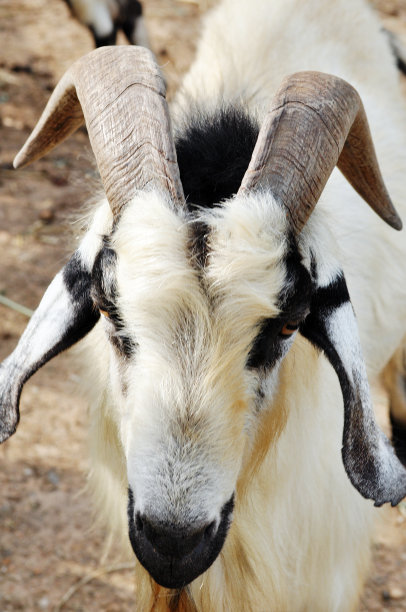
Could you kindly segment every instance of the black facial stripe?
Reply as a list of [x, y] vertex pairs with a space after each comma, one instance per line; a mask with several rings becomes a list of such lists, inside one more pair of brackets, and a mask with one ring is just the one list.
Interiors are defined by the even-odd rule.
[[265, 320], [262, 325], [249, 353], [246, 364], [248, 368], [256, 369], [261, 367], [266, 368], [270, 368], [274, 366], [276, 362], [280, 359], [283, 353], [282, 343], [278, 335], [283, 324], [280, 318]]
[[285, 260], [286, 272], [284, 286], [278, 298], [278, 306], [281, 312], [280, 319], [287, 320], [296, 321], [301, 319], [308, 309], [313, 288], [312, 278], [308, 271], [302, 263], [302, 258], [297, 246], [296, 240], [293, 234], [289, 237], [290, 246]]
[[90, 275], [83, 265], [79, 253], [76, 252], [63, 269], [63, 280], [72, 300], [72, 304], [74, 308], [74, 316], [69, 320], [69, 324], [60, 340], [47, 351], [41, 357], [30, 369], [26, 371], [24, 377], [20, 379], [19, 397], [24, 384], [35, 372], [56, 355], [70, 347], [85, 336], [94, 326], [100, 317], [99, 313], [94, 308], [93, 303], [90, 297]]
[[351, 386], [348, 377], [341, 360], [334, 346], [331, 342], [329, 338], [326, 325], [328, 317], [332, 312], [332, 307], [323, 313], [323, 305], [319, 311], [313, 308], [300, 327], [300, 331], [301, 335], [308, 339], [317, 349], [323, 351], [336, 372], [344, 395], [348, 397], [351, 391]]
[[321, 311], [327, 314], [333, 310], [339, 307], [346, 302], [350, 302], [350, 298], [344, 276], [341, 272], [334, 280], [333, 282], [326, 286], [317, 288], [311, 299], [311, 310]]
[[210, 231], [209, 226], [200, 221], [192, 221], [189, 226], [189, 243], [188, 248], [191, 255], [191, 261], [198, 270], [202, 270], [206, 266], [208, 254], [208, 239]]
[[106, 312], [115, 329], [115, 333], [110, 333], [110, 340], [112, 344], [118, 352], [127, 358], [131, 357], [136, 349], [136, 344], [125, 333], [125, 326], [117, 306], [116, 268], [117, 258], [115, 251], [108, 246], [108, 240], [106, 239], [103, 247], [96, 257], [92, 272], [92, 297], [97, 308]]
[[248, 356], [247, 363], [247, 368], [272, 368], [282, 357], [286, 349], [285, 343], [290, 334], [280, 334], [284, 324], [289, 323], [286, 328], [294, 330], [298, 327], [293, 323], [299, 321], [306, 315], [309, 307], [312, 285], [309, 273], [301, 262], [301, 257], [297, 248], [295, 240], [292, 235], [289, 250], [286, 260], [286, 273], [284, 287], [278, 299], [278, 305], [281, 311], [278, 317], [263, 321]]
[[327, 324], [329, 316], [337, 309], [346, 303], [350, 303], [350, 298], [344, 276], [341, 272], [330, 284], [316, 289], [311, 297], [310, 308], [310, 313], [300, 325], [300, 333], [312, 343], [318, 349], [324, 351], [328, 359], [337, 373], [343, 394], [349, 395], [351, 388], [347, 375], [337, 352], [329, 337], [327, 330]]
[[27, 375], [24, 382], [43, 365], [56, 355], [70, 347], [85, 336], [94, 326], [100, 317], [99, 313], [95, 308], [90, 294], [91, 276], [89, 272], [85, 267], [78, 252], [75, 252], [63, 269], [63, 280], [68, 291], [71, 297], [74, 310], [74, 317], [69, 321], [69, 325], [61, 339], [47, 352], [43, 355], [41, 359], [32, 369]]

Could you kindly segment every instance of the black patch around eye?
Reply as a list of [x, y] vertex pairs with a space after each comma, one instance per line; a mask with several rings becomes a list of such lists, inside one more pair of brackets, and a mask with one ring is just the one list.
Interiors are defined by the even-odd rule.
[[265, 320], [262, 324], [249, 353], [247, 361], [246, 367], [256, 369], [261, 367], [266, 368], [270, 368], [282, 357], [283, 351], [283, 342], [279, 336], [280, 330], [283, 325], [283, 321], [279, 318]]
[[272, 368], [283, 355], [286, 349], [286, 343], [292, 334], [283, 334], [282, 330], [285, 325], [296, 328], [300, 328], [300, 323], [306, 316], [309, 309], [313, 285], [310, 274], [301, 261], [301, 256], [298, 250], [294, 236], [290, 237], [290, 247], [285, 261], [286, 269], [284, 288], [278, 299], [278, 306], [280, 310], [280, 316], [263, 321], [249, 353], [247, 363], [247, 368]]
[[[99, 319], [99, 312], [93, 306], [90, 289], [91, 285], [91, 275], [84, 265], [78, 252], [75, 252], [63, 270], [63, 279], [66, 287], [71, 297], [76, 312], [75, 321], [75, 325], [72, 325], [69, 334], [69, 344], [66, 342], [67, 347], [79, 340], [91, 330]], [[59, 350], [63, 350], [64, 344]]]
[[114, 250], [107, 246], [107, 239], [104, 240], [105, 244], [96, 257], [92, 271], [92, 296], [95, 304], [99, 309], [108, 312], [110, 315], [110, 310], [114, 310], [115, 306], [115, 302], [117, 295], [115, 273], [116, 275], [116, 268], [117, 256]]
[[112, 344], [118, 352], [128, 358], [132, 356], [136, 349], [136, 344], [125, 332], [125, 326], [116, 304], [117, 298], [116, 275], [116, 268], [117, 256], [114, 250], [109, 247], [106, 238], [105, 245], [98, 254], [95, 260], [92, 272], [92, 297], [96, 308], [105, 312], [108, 318], [114, 326], [115, 332], [110, 335], [110, 340]]

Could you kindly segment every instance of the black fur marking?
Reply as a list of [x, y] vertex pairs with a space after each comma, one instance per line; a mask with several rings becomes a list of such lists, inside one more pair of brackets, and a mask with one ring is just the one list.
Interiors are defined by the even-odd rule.
[[[379, 501], [379, 484], [380, 476], [374, 452], [365, 433], [363, 418], [363, 408], [356, 384], [352, 385], [338, 353], [329, 337], [326, 326], [327, 320], [332, 311], [330, 304], [324, 309], [320, 294], [317, 298], [319, 310], [312, 308], [311, 314], [307, 317], [301, 328], [301, 333], [317, 348], [323, 351], [337, 374], [342, 392], [344, 404], [344, 421], [342, 457], [347, 474], [354, 487], [366, 498], [376, 500], [375, 505], [380, 505], [388, 500]], [[323, 294], [328, 296], [328, 301], [331, 296], [330, 292], [323, 291]]]
[[406, 63], [401, 57], [397, 56], [396, 59], [397, 67], [399, 70], [401, 72], [406, 75]]
[[208, 245], [207, 243], [210, 232], [210, 227], [201, 221], [192, 221], [189, 226], [189, 243], [188, 248], [191, 254], [191, 260], [197, 270], [200, 271], [206, 266], [208, 255]]
[[94, 310], [93, 303], [90, 294], [91, 277], [89, 271], [85, 268], [78, 252], [75, 252], [63, 270], [63, 279], [67, 289], [71, 297], [75, 311], [75, 317], [70, 323], [69, 327], [60, 342], [48, 353], [44, 357], [41, 365], [60, 352], [71, 346], [86, 335], [94, 326], [99, 318], [99, 313]]
[[311, 301], [311, 312], [300, 327], [301, 334], [305, 337], [317, 348], [323, 351], [337, 374], [342, 391], [344, 406], [344, 422], [342, 456], [344, 466], [348, 476], [353, 485], [364, 498], [375, 500], [375, 506], [379, 506], [389, 501], [394, 505], [399, 502], [402, 497], [401, 488], [402, 484], [399, 479], [399, 491], [397, 491], [397, 482], [384, 482], [378, 439], [381, 434], [373, 431], [373, 421], [369, 426], [365, 424], [365, 419], [362, 388], [366, 381], [359, 380], [357, 371], [351, 372], [353, 381], [351, 381], [334, 343], [334, 339], [329, 336], [328, 321], [336, 309], [346, 303], [350, 303], [344, 276], [340, 274], [330, 285], [317, 289]]
[[341, 272], [333, 282], [326, 286], [318, 288], [316, 292], [313, 294], [311, 302], [311, 310], [323, 313], [326, 317], [332, 311], [338, 308], [346, 302], [350, 302], [350, 298], [344, 276]]
[[69, 323], [69, 325], [60, 341], [58, 342], [44, 354], [38, 362], [34, 364], [21, 381], [21, 386], [41, 367], [56, 355], [70, 347], [85, 336], [94, 326], [99, 318], [99, 313], [94, 309], [90, 294], [90, 274], [84, 267], [79, 255], [76, 251], [63, 270], [63, 279], [71, 297], [75, 312], [75, 316]]
[[390, 48], [394, 57], [396, 61], [396, 65], [399, 71], [406, 75], [406, 64], [404, 59], [401, 55], [402, 52], [399, 49], [400, 41], [399, 43], [398, 38], [395, 33], [389, 31], [384, 28], [382, 28], [383, 33], [385, 34], [387, 39], [389, 43]]
[[107, 239], [105, 239], [103, 247], [98, 254], [95, 260], [92, 272], [92, 298], [96, 307], [100, 310], [106, 312], [116, 331], [110, 335], [110, 341], [119, 353], [129, 359], [134, 353], [136, 349], [136, 343], [124, 333], [125, 326], [116, 304], [117, 300], [117, 293], [116, 280], [115, 276], [117, 256], [114, 250], [109, 247]]
[[93, 26], [89, 26], [89, 29], [93, 36], [96, 48], [105, 46], [116, 45], [117, 31], [118, 31], [116, 27], [113, 27], [112, 31], [108, 34], [104, 36], [99, 36]]
[[283, 291], [279, 297], [278, 304], [281, 312], [278, 317], [263, 321], [248, 356], [247, 363], [247, 368], [272, 368], [283, 355], [285, 351], [284, 343], [287, 337], [280, 334], [283, 327], [288, 321], [301, 321], [306, 315], [309, 308], [312, 285], [309, 273], [301, 262], [301, 258], [293, 237], [291, 237], [291, 245], [286, 260], [286, 278]]
[[398, 421], [393, 417], [392, 413], [390, 413], [390, 418], [392, 429], [392, 441], [396, 454], [401, 462], [406, 468], [406, 425]]
[[[6, 439], [15, 432], [19, 419], [19, 400], [24, 383], [41, 367], [52, 358], [75, 343], [86, 335], [93, 327], [99, 318], [99, 313], [94, 310], [93, 304], [90, 294], [90, 274], [81, 261], [80, 255], [76, 252], [68, 262], [62, 272], [63, 283], [69, 295], [66, 313], [66, 320], [61, 321], [61, 337], [49, 338], [43, 353], [35, 363], [30, 360], [30, 348], [37, 340], [46, 321], [47, 313], [52, 317], [52, 306], [48, 312], [35, 313], [14, 352], [0, 367], [0, 443]], [[66, 299], [63, 295], [64, 304]]]
[[[96, 48], [109, 45], [115, 45], [118, 31], [120, 29], [122, 30], [127, 39], [130, 44], [138, 44], [136, 40], [134, 40], [134, 33], [136, 21], [142, 14], [142, 4], [137, 0], [116, 0], [118, 11], [113, 23], [113, 28], [111, 32], [105, 36], [99, 36], [94, 28], [93, 24], [83, 23], [83, 25], [87, 26], [93, 36]], [[65, 0], [65, 2], [69, 8], [71, 13], [75, 17], [77, 17], [72, 4], [71, 0]]]
[[141, 3], [136, 0], [128, 0], [125, 3], [120, 14], [120, 24], [123, 31], [128, 41], [133, 44], [139, 44], [133, 37], [136, 22], [142, 15], [142, 7]]
[[69, 323], [69, 325], [60, 341], [53, 346], [48, 352], [44, 354], [40, 360], [25, 377], [24, 382], [43, 365], [56, 355], [70, 347], [85, 336], [94, 326], [97, 322], [100, 315], [94, 308], [90, 293], [91, 278], [89, 273], [82, 263], [79, 253], [75, 252], [63, 269], [63, 279], [67, 289], [72, 299], [73, 306], [75, 311], [75, 316]]
[[237, 192], [249, 163], [258, 137], [259, 127], [242, 109], [231, 107], [218, 109], [212, 114], [203, 111], [195, 110], [175, 142], [178, 162], [182, 184], [189, 209], [193, 210], [199, 207], [213, 207]]
[[334, 310], [350, 300], [347, 287], [344, 276], [341, 272], [329, 285], [317, 289], [312, 296], [310, 304], [310, 313], [300, 326], [300, 333], [312, 343], [317, 349], [324, 351], [328, 359], [337, 373], [344, 397], [350, 397], [352, 394], [352, 388], [340, 358], [335, 348], [329, 339], [326, 326], [328, 318]]
[[283, 323], [283, 319], [279, 318], [265, 320], [262, 324], [249, 353], [246, 365], [249, 368], [257, 369], [261, 367], [267, 369], [272, 368], [275, 364], [283, 355], [283, 341], [279, 336]]
[[316, 286], [318, 283], [318, 276], [316, 259], [314, 254], [311, 250], [310, 252], [310, 256], [311, 260], [310, 265], [310, 273], [312, 281]]

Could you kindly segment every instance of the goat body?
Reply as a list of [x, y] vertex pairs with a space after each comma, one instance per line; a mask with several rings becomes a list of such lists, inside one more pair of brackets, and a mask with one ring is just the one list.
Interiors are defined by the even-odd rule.
[[[406, 323], [406, 244], [403, 235], [386, 226], [367, 206], [338, 170], [333, 171], [313, 212], [296, 228], [270, 181], [260, 178], [268, 160], [253, 164], [271, 100], [285, 75], [308, 70], [334, 74], [354, 85], [363, 100], [382, 173], [398, 211], [406, 216], [406, 115], [394, 60], [377, 19], [364, 0], [249, 0], [224, 0], [207, 16], [195, 60], [171, 106], [180, 178], [186, 199], [179, 209], [173, 202], [182, 199], [171, 147], [154, 133], [152, 152], [168, 150], [159, 172], [147, 176], [142, 162], [133, 165], [139, 186], [125, 199], [102, 162], [101, 173], [109, 202], [101, 200], [79, 249], [49, 289], [16, 350], [0, 371], [0, 386], [11, 408], [3, 417], [2, 439], [13, 433], [18, 419], [16, 406], [23, 382], [46, 360], [87, 333], [84, 345], [91, 410], [92, 483], [97, 506], [117, 533], [128, 533], [137, 558], [137, 605], [139, 610], [335, 612], [356, 611], [368, 567], [370, 542], [376, 505], [399, 502], [406, 493], [406, 477], [389, 444], [374, 424], [366, 374], [373, 381], [398, 349]], [[14, 385], [7, 381], [38, 333], [42, 343]], [[45, 327], [54, 304], [70, 313], [68, 322], [56, 332]], [[294, 108], [306, 106], [299, 98], [313, 76], [307, 72], [292, 99]], [[37, 157], [38, 132], [16, 163]], [[332, 138], [339, 165], [358, 139], [339, 146]], [[89, 126], [99, 111], [85, 106], [83, 112]], [[395, 212], [380, 214], [399, 229]], [[137, 107], [151, 108], [150, 98], [139, 98]], [[317, 75], [323, 91], [334, 81]], [[118, 139], [120, 144], [133, 137], [132, 129]], [[283, 157], [297, 146], [293, 137]], [[312, 156], [298, 171], [305, 174]], [[318, 186], [310, 183], [310, 196]]]

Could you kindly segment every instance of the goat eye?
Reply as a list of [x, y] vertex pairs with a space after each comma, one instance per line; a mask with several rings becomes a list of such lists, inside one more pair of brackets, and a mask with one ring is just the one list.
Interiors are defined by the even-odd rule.
[[280, 331], [280, 335], [284, 338], [290, 337], [291, 336], [296, 332], [299, 327], [300, 323], [300, 321], [287, 321], [283, 326]]
[[107, 318], [111, 318], [110, 317], [109, 313], [105, 310], [101, 309], [99, 309], [100, 314]]

